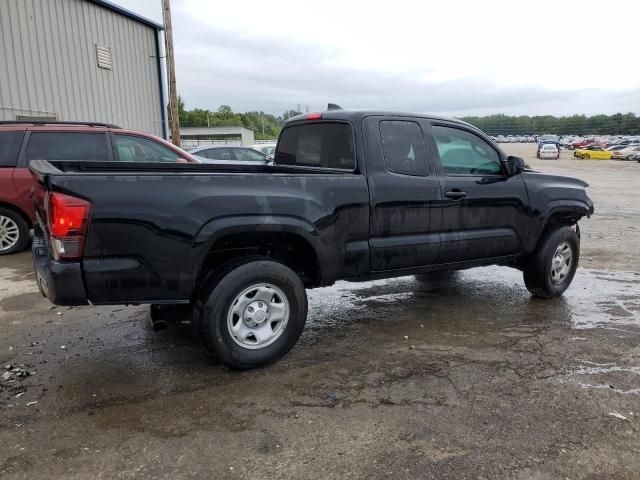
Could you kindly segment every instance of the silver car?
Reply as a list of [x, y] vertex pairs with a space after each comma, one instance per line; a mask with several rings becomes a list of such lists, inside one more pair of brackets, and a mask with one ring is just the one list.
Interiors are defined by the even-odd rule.
[[273, 161], [271, 156], [248, 147], [219, 145], [203, 145], [187, 151], [203, 163], [208, 164], [226, 164], [249, 165], [265, 165]]

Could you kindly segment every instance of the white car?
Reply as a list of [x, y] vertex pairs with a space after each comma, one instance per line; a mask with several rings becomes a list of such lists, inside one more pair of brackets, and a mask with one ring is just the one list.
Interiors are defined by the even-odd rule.
[[559, 159], [559, 151], [556, 145], [552, 144], [543, 144], [540, 149], [539, 154], [539, 158], [544, 159]]
[[272, 157], [275, 157], [276, 143], [266, 143], [262, 144], [256, 144], [249, 147], [252, 148], [256, 150]]
[[615, 151], [614, 150], [612, 158], [615, 159], [627, 160], [631, 160], [634, 155], [640, 154], [640, 145], [627, 145], [626, 148]]

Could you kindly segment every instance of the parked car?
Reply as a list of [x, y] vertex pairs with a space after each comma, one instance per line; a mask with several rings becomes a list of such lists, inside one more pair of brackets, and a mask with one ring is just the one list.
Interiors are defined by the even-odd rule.
[[640, 145], [625, 145], [623, 149], [612, 151], [612, 158], [620, 160], [631, 160], [633, 156], [640, 153]]
[[592, 138], [586, 138], [588, 139], [583, 139], [572, 143], [570, 148], [575, 150], [576, 149], [583, 148], [594, 143], [596, 139]]
[[560, 143], [556, 140], [542, 140], [538, 142], [536, 154], [537, 158], [541, 158], [541, 149], [546, 145], [550, 145], [554, 146], [557, 151], [559, 156], [560, 148]]
[[196, 159], [184, 151], [161, 139], [149, 134], [121, 129], [113, 125], [92, 123], [46, 122], [13, 122], [1, 121], [0, 126], [0, 255], [6, 255], [20, 251], [28, 245], [30, 238], [30, 229], [36, 219], [31, 191], [34, 185], [34, 180], [28, 169], [29, 162], [33, 160], [116, 162], [154, 162], [173, 163], [180, 162], [197, 163]]
[[608, 151], [615, 152], [624, 149], [628, 148], [628, 145], [625, 144], [625, 145], [616, 144], [616, 145], [609, 146], [605, 149]]
[[574, 152], [574, 157], [584, 159], [593, 159], [608, 160], [612, 159], [613, 152], [604, 150], [600, 145], [596, 144], [591, 144], [581, 149], [576, 149]]
[[360, 280], [499, 264], [522, 269], [526, 286], [534, 296], [549, 298], [561, 295], [572, 281], [579, 260], [579, 220], [595, 211], [582, 180], [532, 172], [519, 157], [509, 157], [481, 131], [464, 122], [438, 117], [380, 112], [334, 110], [289, 118], [281, 132], [274, 164], [239, 168], [233, 165], [186, 165], [118, 164], [119, 169], [83, 162], [35, 161], [30, 167], [38, 182], [35, 196], [39, 218], [32, 249], [38, 282], [43, 294], [57, 305], [106, 304], [190, 304], [194, 311], [193, 323], [209, 352], [226, 365], [242, 369], [263, 366], [285, 355], [300, 337], [307, 317], [306, 288], [329, 286], [339, 279]]
[[266, 164], [272, 160], [271, 156], [248, 147], [234, 146], [222, 146], [210, 145], [197, 147], [189, 150], [190, 153], [198, 158], [202, 163], [213, 164], [221, 163], [244, 164]]
[[555, 144], [551, 143], [544, 143], [539, 147], [538, 152], [538, 158], [543, 159], [559, 159], [560, 152], [558, 148]]

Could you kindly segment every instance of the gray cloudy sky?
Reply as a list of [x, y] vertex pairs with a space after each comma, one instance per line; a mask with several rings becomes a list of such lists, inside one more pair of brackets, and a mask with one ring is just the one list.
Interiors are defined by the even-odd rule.
[[[640, 65], [637, 54], [640, 2], [627, 0], [540, 0], [532, 2], [458, 0], [454, 2], [326, 0], [317, 4], [297, 0], [226, 2], [203, 0], [172, 0], [178, 88], [188, 106], [215, 109], [221, 104], [230, 104], [235, 111], [258, 110], [279, 114], [300, 104], [316, 111], [331, 102], [350, 108], [390, 109], [456, 115], [501, 113], [514, 114], [551, 114], [640, 112]], [[119, 5], [161, 22], [161, 0], [115, 0]]]

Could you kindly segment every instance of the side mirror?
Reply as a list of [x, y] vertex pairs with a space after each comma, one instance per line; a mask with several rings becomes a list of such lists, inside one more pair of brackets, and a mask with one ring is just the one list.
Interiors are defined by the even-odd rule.
[[510, 175], [516, 175], [521, 173], [530, 168], [526, 163], [525, 160], [520, 157], [514, 156], [509, 156], [507, 159], [507, 164], [508, 170]]

